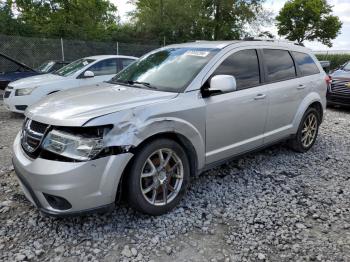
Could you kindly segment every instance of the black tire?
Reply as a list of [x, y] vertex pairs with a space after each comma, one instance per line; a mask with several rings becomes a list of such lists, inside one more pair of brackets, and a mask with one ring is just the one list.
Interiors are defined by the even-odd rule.
[[[294, 138], [290, 141], [290, 146], [294, 151], [298, 152], [303, 153], [309, 150], [314, 144], [317, 138], [318, 134], [319, 126], [321, 122], [320, 112], [319, 112], [314, 108], [310, 107], [312, 108], [308, 108], [306, 112], [305, 112], [299, 125], [298, 131]], [[314, 135], [312, 140], [310, 143], [305, 145], [303, 142], [303, 130], [304, 126], [308, 120], [308, 119], [313, 116], [314, 116], [316, 120], [316, 126], [315, 135]]]
[[[161, 215], [173, 209], [180, 201], [184, 195], [188, 187], [190, 178], [190, 168], [188, 158], [184, 150], [179, 144], [172, 140], [168, 139], [156, 139], [142, 146], [135, 155], [131, 166], [127, 175], [127, 198], [131, 207], [140, 212], [151, 215]], [[159, 149], [164, 157], [169, 151], [172, 158], [168, 162], [167, 166], [160, 170], [161, 164], [158, 167], [156, 161], [161, 162], [161, 157], [157, 160], [156, 158], [159, 153]], [[143, 174], [144, 170], [151, 167], [149, 163], [148, 159], [152, 160], [153, 167], [157, 167], [156, 173], [156, 175], [148, 177], [141, 178], [141, 174]], [[168, 197], [164, 197], [164, 192], [169, 192], [170, 186], [172, 190], [176, 188], [177, 184], [178, 189], [168, 194], [173, 198], [167, 202], [163, 199], [168, 199]], [[173, 169], [178, 173], [182, 174], [182, 180], [180, 175], [173, 176], [175, 171], [166, 171]], [[144, 193], [149, 188], [153, 186], [156, 187], [158, 184], [158, 187], [153, 189], [146, 194]], [[160, 202], [150, 203], [155, 199]], [[162, 181], [163, 177], [167, 177], [167, 179]], [[149, 171], [148, 173], [153, 173], [155, 172]], [[163, 164], [166, 162], [164, 159]], [[163, 175], [161, 178], [161, 172]], [[183, 182], [180, 184], [180, 180]]]

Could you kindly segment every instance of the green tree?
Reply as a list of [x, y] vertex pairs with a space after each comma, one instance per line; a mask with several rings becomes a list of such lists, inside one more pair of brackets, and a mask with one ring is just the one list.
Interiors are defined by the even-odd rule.
[[340, 31], [342, 24], [337, 16], [332, 15], [332, 7], [324, 0], [291, 0], [286, 2], [276, 18], [277, 22], [278, 32], [279, 35], [284, 36], [289, 40], [299, 42], [297, 43], [302, 43], [306, 40], [313, 41], [320, 41], [321, 43], [330, 47], [332, 46], [331, 40], [336, 38]]
[[15, 2], [19, 13], [18, 20], [25, 24], [31, 25], [36, 33], [36, 35], [48, 37], [58, 37], [82, 39], [96, 39], [103, 40], [109, 36], [105, 34], [109, 29], [114, 27], [118, 21], [117, 17], [115, 15], [117, 8], [107, 0], [16, 0]]
[[0, 33], [5, 34], [23, 34], [27, 31], [31, 31], [29, 26], [20, 24], [20, 22], [15, 18], [13, 13], [14, 1], [10, 0], [5, 0], [7, 1], [0, 2]]
[[136, 6], [136, 10], [131, 17], [135, 18], [137, 30], [146, 34], [152, 36], [162, 42], [164, 37], [171, 42], [181, 42], [196, 39], [216, 40], [221, 39], [236, 39], [241, 37], [245, 33], [244, 29], [245, 24], [253, 21], [262, 9], [261, 5], [264, 0], [163, 0], [134, 0], [133, 2]]

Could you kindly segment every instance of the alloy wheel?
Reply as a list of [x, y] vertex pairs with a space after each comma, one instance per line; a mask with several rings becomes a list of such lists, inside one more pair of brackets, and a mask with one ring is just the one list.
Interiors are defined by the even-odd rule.
[[145, 162], [142, 169], [140, 179], [140, 185], [143, 196], [150, 204], [157, 206], [164, 206], [174, 200], [179, 193], [182, 186], [184, 175], [184, 170], [182, 161], [174, 151], [168, 148], [163, 148], [152, 153]]
[[306, 118], [303, 124], [303, 128], [301, 132], [301, 142], [304, 148], [309, 148], [307, 147], [311, 146], [315, 139], [317, 134], [318, 122], [316, 114], [310, 113]]

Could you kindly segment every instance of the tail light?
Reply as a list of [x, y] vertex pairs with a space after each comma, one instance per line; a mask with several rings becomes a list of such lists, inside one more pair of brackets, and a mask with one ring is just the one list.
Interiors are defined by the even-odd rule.
[[325, 77], [325, 81], [328, 87], [329, 86], [330, 86], [332, 82], [332, 77], [328, 75]]

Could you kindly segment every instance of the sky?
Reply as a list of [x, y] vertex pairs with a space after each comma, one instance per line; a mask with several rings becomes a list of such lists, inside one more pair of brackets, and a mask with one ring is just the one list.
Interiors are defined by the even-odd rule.
[[[330, 48], [325, 46], [318, 42], [310, 42], [306, 41], [305, 44], [308, 47], [314, 50], [350, 50], [350, 0], [328, 0], [328, 3], [333, 6], [333, 14], [339, 16], [339, 17], [343, 24], [340, 35], [336, 39], [332, 41], [334, 47]], [[127, 13], [134, 10], [134, 6], [128, 2], [129, 0], [110, 0], [118, 7], [118, 12], [122, 22], [128, 21]], [[264, 7], [268, 10], [272, 11], [275, 17], [279, 11], [287, 0], [265, 0]], [[277, 36], [277, 28], [273, 25], [272, 25], [265, 29], [270, 31]]]

